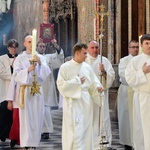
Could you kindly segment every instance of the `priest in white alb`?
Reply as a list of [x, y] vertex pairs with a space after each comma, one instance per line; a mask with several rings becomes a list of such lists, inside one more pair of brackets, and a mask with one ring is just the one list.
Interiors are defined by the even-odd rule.
[[141, 45], [143, 53], [139, 55], [134, 57], [129, 63], [125, 71], [125, 77], [128, 84], [132, 87], [134, 91], [133, 100], [133, 139], [134, 149], [137, 150], [149, 150], [150, 148], [150, 130], [149, 126], [150, 118], [150, 34], [144, 34], [141, 38]]
[[[89, 64], [93, 69], [96, 75], [99, 80], [100, 83], [101, 81], [104, 88], [105, 99], [103, 103], [103, 110], [105, 111], [101, 111], [100, 115], [101, 117], [100, 122], [99, 124], [99, 107], [96, 105], [94, 105], [94, 124], [93, 122], [94, 128], [94, 143], [95, 149], [99, 148], [99, 144], [101, 139], [101, 136], [106, 136], [106, 140], [110, 143], [106, 146], [111, 146], [112, 136], [111, 130], [111, 126], [109, 110], [109, 89], [112, 85], [114, 80], [115, 80], [115, 73], [113, 68], [110, 62], [107, 58], [103, 56], [101, 57], [99, 54], [100, 51], [98, 42], [94, 40], [91, 40], [88, 44], [88, 54], [86, 60], [85, 58], [85, 62]], [[100, 74], [102, 75], [100, 78]], [[101, 59], [102, 57], [102, 61]], [[100, 130], [100, 134], [99, 132]], [[100, 124], [100, 127], [99, 125]]]
[[49, 54], [45, 54], [46, 48], [46, 43], [44, 43], [42, 39], [39, 39], [38, 43], [37, 44], [37, 52], [45, 57], [46, 59], [47, 64], [51, 70], [51, 73], [43, 83], [44, 99], [45, 111], [44, 116], [44, 120], [42, 134], [41, 138], [44, 139], [49, 139], [49, 133], [53, 133], [53, 124], [51, 114], [51, 107], [56, 106], [58, 106], [58, 101], [56, 89], [54, 77], [53, 71], [56, 69], [58, 69], [64, 61], [64, 55], [63, 51], [58, 45], [55, 39], [52, 40], [51, 43], [54, 43], [55, 47], [55, 53]]
[[125, 146], [125, 150], [126, 149], [132, 150], [133, 142], [133, 92], [134, 94], [132, 87], [130, 87], [126, 81], [125, 76], [125, 70], [127, 66], [130, 61], [134, 56], [138, 55], [139, 48], [139, 44], [137, 41], [133, 40], [132, 39], [129, 43], [128, 49], [129, 55], [122, 58], [120, 60], [118, 67], [118, 71], [120, 79], [121, 84], [120, 85], [118, 91], [117, 103], [118, 113], [119, 134], [120, 143]]
[[[31, 53], [32, 53], [32, 40], [33, 40], [32, 36], [28, 35], [27, 37], [26, 35], [24, 42], [24, 46], [26, 47], [26, 51], [25, 51], [17, 57], [14, 63], [14, 71], [13, 75], [16, 83], [20, 85], [20, 103], [21, 107], [19, 109], [20, 132], [20, 146], [23, 147], [29, 148], [30, 147], [37, 147], [39, 144], [41, 138], [41, 134], [43, 125], [44, 105], [44, 103], [43, 90], [41, 85], [50, 73], [50, 70], [46, 63], [45, 59], [42, 55], [35, 53], [34, 57]], [[36, 87], [33, 92], [33, 85], [34, 77], [36, 82]], [[34, 60], [37, 61], [36, 65], [34, 64], [30, 64], [30, 60]], [[35, 76], [34, 74], [35, 71]]]
[[94, 102], [100, 105], [104, 95], [102, 86], [96, 76], [91, 67], [87, 64], [84, 61], [87, 56], [87, 46], [88, 45], [80, 43], [76, 43], [73, 48], [73, 52], [74, 56], [73, 59], [65, 63], [61, 66], [58, 74], [57, 85], [60, 93], [63, 97], [63, 116], [62, 139], [62, 144], [63, 150], [94, 150], [93, 139], [93, 104]]

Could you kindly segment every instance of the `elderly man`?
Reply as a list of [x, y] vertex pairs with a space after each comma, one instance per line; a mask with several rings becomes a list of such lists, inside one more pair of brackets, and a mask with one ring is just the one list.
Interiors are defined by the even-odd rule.
[[[106, 136], [106, 140], [109, 142], [109, 146], [111, 146], [112, 136], [111, 131], [111, 127], [109, 109], [109, 89], [112, 85], [113, 82], [115, 78], [115, 73], [113, 69], [111, 64], [107, 58], [99, 55], [99, 44], [97, 41], [93, 40], [88, 43], [88, 54], [86, 60], [85, 58], [85, 62], [89, 64], [93, 69], [96, 75], [101, 81], [104, 88], [105, 98], [104, 102], [103, 103], [103, 111], [101, 111], [101, 125], [99, 126], [99, 107], [96, 105], [92, 106], [94, 107], [94, 138], [95, 144], [94, 142], [95, 148], [95, 149], [99, 148], [99, 145], [100, 139], [102, 135]], [[100, 127], [100, 136], [99, 133], [99, 129]], [[100, 72], [101, 74], [101, 79], [100, 76]], [[101, 59], [102, 57], [102, 61]]]

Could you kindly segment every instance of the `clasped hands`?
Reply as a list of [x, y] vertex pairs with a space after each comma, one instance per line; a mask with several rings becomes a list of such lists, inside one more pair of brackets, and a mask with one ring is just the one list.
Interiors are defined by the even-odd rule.
[[[97, 87], [98, 92], [102, 93], [104, 91], [103, 87]], [[82, 84], [85, 82], [85, 77], [81, 77], [80, 80]]]

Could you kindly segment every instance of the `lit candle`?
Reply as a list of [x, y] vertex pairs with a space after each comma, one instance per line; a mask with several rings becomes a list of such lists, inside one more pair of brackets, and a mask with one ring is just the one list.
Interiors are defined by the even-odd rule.
[[36, 53], [36, 41], [37, 31], [38, 30], [34, 29], [32, 31], [32, 60], [33, 58]]
[[141, 54], [142, 52], [141, 43], [141, 39], [142, 35], [140, 35], [139, 38], [139, 53], [137, 54]]

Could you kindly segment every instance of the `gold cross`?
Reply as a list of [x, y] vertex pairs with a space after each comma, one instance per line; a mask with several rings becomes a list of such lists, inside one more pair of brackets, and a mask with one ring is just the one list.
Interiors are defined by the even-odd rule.
[[101, 33], [105, 30], [103, 26], [104, 24], [104, 18], [105, 16], [109, 16], [109, 12], [105, 12], [105, 6], [103, 4], [99, 6], [100, 10], [99, 12], [97, 11], [95, 11], [95, 15], [97, 15], [101, 17], [100, 20], [100, 31]]

